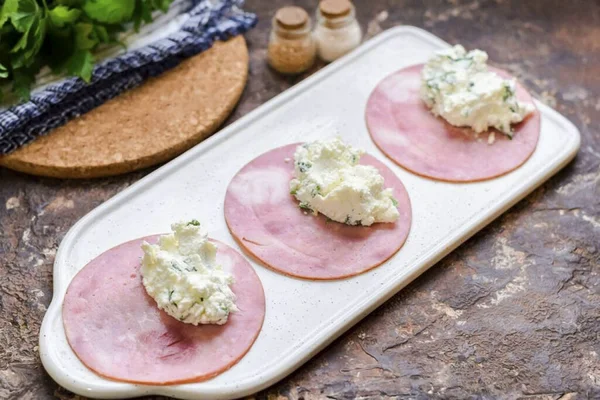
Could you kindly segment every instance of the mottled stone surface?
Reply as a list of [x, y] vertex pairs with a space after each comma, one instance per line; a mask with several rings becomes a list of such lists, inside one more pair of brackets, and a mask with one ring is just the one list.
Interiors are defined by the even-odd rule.
[[[401, 23], [423, 27], [451, 42], [486, 49], [495, 63], [517, 74], [535, 95], [570, 118], [583, 133], [582, 149], [574, 162], [364, 320], [295, 373], [268, 390], [255, 396], [260, 399], [369, 398], [500, 398], [557, 399], [600, 398], [600, 3], [596, 0], [397, 1], [375, 0], [357, 2], [358, 16], [369, 36]], [[52, 296], [52, 267], [55, 251], [68, 228], [89, 211], [150, 171], [109, 179], [72, 182], [35, 178], [0, 169], [0, 398], [78, 398], [55, 384], [44, 371], [38, 357], [37, 338], [41, 321]], [[247, 7], [260, 13], [261, 24], [247, 36], [252, 56], [249, 85], [230, 122], [245, 114], [303, 78], [280, 78], [265, 66], [266, 40], [272, 11], [285, 2], [250, 1]], [[313, 10], [318, 1], [300, 0], [295, 2]]]

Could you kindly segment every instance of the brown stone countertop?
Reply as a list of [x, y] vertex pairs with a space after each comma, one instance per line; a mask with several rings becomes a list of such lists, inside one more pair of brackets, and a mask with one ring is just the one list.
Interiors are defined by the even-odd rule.
[[[273, 387], [253, 397], [258, 399], [449, 398], [600, 399], [600, 2], [596, 0], [449, 0], [356, 0], [357, 15], [368, 37], [400, 23], [422, 27], [450, 42], [487, 50], [494, 63], [516, 74], [537, 98], [556, 108], [577, 125], [582, 134], [582, 147], [575, 161], [357, 325], [296, 372]], [[52, 267], [56, 249], [68, 229], [90, 210], [147, 174], [149, 170], [109, 179], [81, 181], [65, 181], [38, 178], [0, 169], [0, 398], [47, 399], [80, 399], [54, 383], [40, 364], [37, 344], [41, 321], [52, 296]], [[228, 124], [309, 75], [283, 79], [265, 65], [267, 37], [273, 11], [287, 2], [248, 0], [247, 8], [260, 14], [260, 25], [247, 35], [251, 56], [250, 80], [241, 101]], [[312, 14], [318, 0], [296, 0]]]

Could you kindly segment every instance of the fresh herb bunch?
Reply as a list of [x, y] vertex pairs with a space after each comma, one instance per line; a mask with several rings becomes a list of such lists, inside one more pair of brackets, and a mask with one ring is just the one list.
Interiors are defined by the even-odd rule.
[[90, 81], [95, 60], [94, 53], [98, 46], [118, 43], [118, 33], [125, 30], [125, 24], [132, 23], [136, 32], [143, 23], [152, 22], [152, 13], [157, 10], [165, 12], [174, 0], [0, 0], [0, 100], [3, 96], [2, 89], [8, 83], [12, 83], [12, 91], [22, 100], [29, 99], [31, 86], [35, 81], [35, 77], [42, 67], [48, 66], [55, 74], [64, 73]]

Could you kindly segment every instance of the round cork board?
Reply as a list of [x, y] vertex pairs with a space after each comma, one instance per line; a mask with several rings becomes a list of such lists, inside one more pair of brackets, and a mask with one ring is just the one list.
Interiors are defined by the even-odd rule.
[[142, 85], [126, 92], [44, 136], [8, 155], [0, 157], [0, 165], [29, 174], [63, 178], [86, 178], [108, 176], [126, 173], [160, 163], [175, 157], [212, 134], [223, 122], [232, 111], [243, 91], [247, 79], [249, 58], [245, 40], [241, 35], [226, 42], [217, 42], [211, 49], [189, 59], [158, 77], [150, 79]]

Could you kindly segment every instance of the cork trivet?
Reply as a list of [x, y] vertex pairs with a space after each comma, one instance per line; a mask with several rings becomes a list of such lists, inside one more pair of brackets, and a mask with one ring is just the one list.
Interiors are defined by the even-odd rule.
[[139, 87], [126, 92], [78, 118], [8, 155], [0, 157], [0, 165], [19, 171], [36, 175], [64, 178], [88, 178], [121, 174], [157, 164], [173, 158], [212, 134], [231, 112], [241, 95], [248, 76], [248, 52], [244, 38], [239, 36], [226, 42], [216, 42], [212, 48], [183, 62], [178, 66], [156, 78], [151, 79]]

